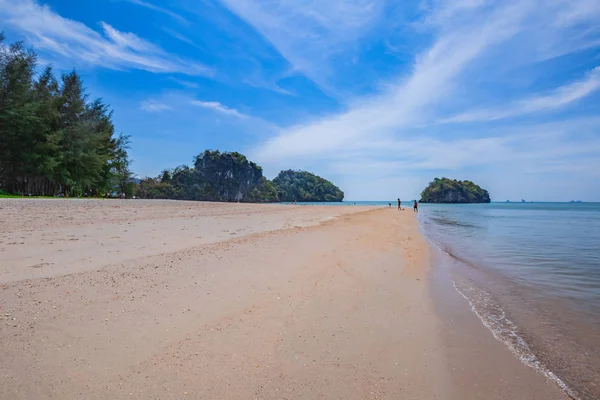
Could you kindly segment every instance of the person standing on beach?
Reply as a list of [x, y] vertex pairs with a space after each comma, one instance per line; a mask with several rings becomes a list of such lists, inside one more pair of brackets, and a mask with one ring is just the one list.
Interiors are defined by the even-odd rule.
[[418, 212], [418, 204], [416, 200], [414, 200], [414, 203], [413, 208], [414, 212]]
[[401, 210], [401, 201], [399, 197], [398, 200], [398, 210]]

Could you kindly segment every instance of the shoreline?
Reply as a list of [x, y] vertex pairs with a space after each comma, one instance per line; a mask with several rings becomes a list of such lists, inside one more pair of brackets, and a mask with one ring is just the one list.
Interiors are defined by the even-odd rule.
[[[531, 243], [524, 239], [523, 248], [506, 246], [505, 242], [494, 241], [485, 231], [500, 232], [508, 222], [498, 219], [485, 220], [480, 213], [467, 214], [448, 212], [447, 220], [443, 219], [446, 214], [438, 209], [420, 217], [422, 232], [431, 241], [433, 253], [437, 255], [437, 269], [443, 271], [445, 285], [462, 297], [466, 305], [483, 325], [523, 363], [555, 383], [569, 398], [576, 399], [594, 398], [598, 389], [597, 368], [594, 362], [597, 351], [598, 330], [594, 322], [595, 315], [590, 312], [591, 319], [578, 307], [583, 303], [567, 303], [562, 290], [574, 281], [549, 280], [544, 281], [560, 263], [561, 257], [552, 258], [565, 249], [555, 245], [554, 254], [542, 247], [530, 249]], [[558, 227], [564, 222], [559, 214], [556, 218]], [[534, 258], [536, 254], [542, 254], [541, 258], [531, 261], [526, 257]], [[547, 240], [556, 243], [555, 236], [550, 235]], [[514, 232], [509, 229], [505, 234], [510, 237]], [[544, 266], [549, 266], [547, 271], [540, 271]], [[595, 278], [590, 272], [590, 283]], [[585, 299], [583, 290], [582, 295], [578, 300]], [[572, 265], [579, 265], [575, 258]], [[570, 264], [564, 264], [566, 272]], [[553, 287], [557, 292], [548, 291]]]
[[0, 346], [0, 398], [181, 398], [368, 398], [453, 399], [504, 398], [565, 399], [559, 388], [517, 360], [502, 343], [494, 339], [465, 304], [442, 290], [431, 266], [431, 251], [412, 212], [401, 212], [385, 207], [316, 207], [147, 201], [75, 202], [66, 207], [54, 201], [0, 201], [4, 216], [0, 255], [12, 262], [0, 268], [0, 336], [7, 339]]
[[[528, 358], [529, 354], [519, 353], [512, 342], [506, 340], [508, 336], [516, 342], [522, 340], [519, 336], [512, 337], [516, 332], [499, 332], [496, 324], [505, 318], [501, 310], [497, 315], [486, 318], [468, 296], [458, 288], [450, 267], [440, 260], [440, 255], [433, 255], [437, 265], [431, 272], [431, 292], [443, 333], [444, 348], [449, 350], [448, 369], [456, 385], [465, 388], [482, 379], [488, 382], [485, 388], [471, 387], [471, 391], [466, 391], [454, 398], [477, 399], [481, 398], [500, 399], [512, 398], [545, 399], [577, 399], [571, 390], [556, 376], [538, 363], [535, 358]], [[437, 250], [432, 244], [432, 253]], [[526, 346], [524, 342], [520, 345]]]

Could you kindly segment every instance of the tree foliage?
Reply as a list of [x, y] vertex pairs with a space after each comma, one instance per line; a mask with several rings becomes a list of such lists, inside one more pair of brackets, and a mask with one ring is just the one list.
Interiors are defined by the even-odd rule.
[[435, 178], [421, 194], [421, 203], [489, 203], [490, 199], [488, 191], [484, 189], [472, 182], [467, 180], [461, 181], [454, 180], [447, 178]]
[[344, 193], [336, 186], [327, 180], [311, 173], [304, 171], [299, 171], [288, 170], [281, 171], [273, 181], [274, 186], [277, 191], [280, 201], [317, 202], [333, 202], [342, 201], [344, 197]]
[[258, 202], [276, 201], [275, 191], [271, 183], [262, 176], [262, 168], [251, 162], [243, 155], [237, 152], [223, 152], [207, 150], [195, 157], [194, 162], [194, 167], [181, 166], [171, 170], [165, 170], [158, 177], [143, 179], [138, 186], [137, 195], [143, 198], [156, 198], [188, 200]]
[[171, 170], [165, 170], [156, 177], [142, 179], [137, 188], [136, 195], [142, 198], [212, 201], [265, 202], [290, 201], [342, 201], [343, 193], [329, 181], [307, 172], [282, 171], [272, 183], [262, 175], [262, 168], [254, 163], [247, 160], [245, 156], [236, 152], [223, 152], [206, 150], [194, 158], [194, 167], [181, 166]]
[[36, 77], [37, 59], [36, 54], [19, 42], [9, 45], [4, 44], [4, 37], [0, 34], [0, 187], [9, 193], [19, 193], [37, 195], [54, 195], [60, 193], [69, 196], [85, 193], [93, 195], [116, 190], [124, 193], [131, 180], [128, 155], [129, 137], [124, 135], [117, 136], [112, 121], [112, 112], [100, 99], [89, 101], [80, 77], [75, 71], [62, 75], [58, 81], [49, 65]]
[[262, 177], [260, 183], [250, 191], [248, 201], [257, 203], [270, 202], [275, 202], [279, 201], [277, 190], [271, 181], [264, 177]]

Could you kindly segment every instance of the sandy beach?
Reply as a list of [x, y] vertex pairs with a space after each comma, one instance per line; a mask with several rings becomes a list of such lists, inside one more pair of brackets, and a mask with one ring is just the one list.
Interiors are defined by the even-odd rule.
[[0, 399], [545, 399], [567, 399], [558, 386], [522, 363], [481, 324], [464, 299], [432, 280], [430, 247], [420, 232], [415, 213], [387, 208], [229, 204], [166, 201], [118, 200], [0, 200]]

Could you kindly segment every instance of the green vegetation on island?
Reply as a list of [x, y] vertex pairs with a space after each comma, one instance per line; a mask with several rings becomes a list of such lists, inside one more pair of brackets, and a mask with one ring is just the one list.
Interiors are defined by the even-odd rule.
[[275, 187], [280, 201], [289, 202], [293, 201], [304, 202], [339, 202], [343, 200], [344, 194], [339, 188], [327, 180], [311, 173], [304, 171], [299, 171], [288, 170], [281, 171], [273, 181]]
[[80, 77], [75, 71], [56, 79], [51, 67], [44, 68], [38, 75], [37, 54], [19, 42], [11, 45], [3, 44], [4, 36], [0, 32], [0, 188], [7, 194], [20, 194], [40, 196], [52, 196], [60, 194], [67, 196], [88, 195], [98, 196], [113, 191], [133, 193], [128, 155], [129, 137], [125, 135], [116, 135], [110, 108], [99, 99], [89, 100]]
[[223, 152], [207, 150], [195, 157], [193, 169], [187, 166], [181, 166], [171, 170], [164, 170], [157, 178], [146, 178], [141, 180], [135, 195], [142, 198], [157, 199], [168, 199], [237, 202], [272, 202], [277, 201], [277, 193], [271, 182], [263, 177], [261, 167], [250, 161], [243, 155], [237, 152]]
[[447, 178], [435, 178], [421, 194], [420, 203], [490, 203], [490, 199], [488, 191], [484, 189], [469, 180], [459, 181]]
[[165, 170], [157, 178], [146, 178], [140, 181], [135, 195], [141, 198], [236, 202], [249, 202], [308, 201], [342, 201], [343, 193], [329, 181], [307, 172], [283, 171], [271, 182], [262, 175], [262, 168], [254, 163], [247, 160], [245, 156], [237, 152], [223, 152], [207, 150], [195, 157], [194, 167], [181, 166], [171, 170]]

